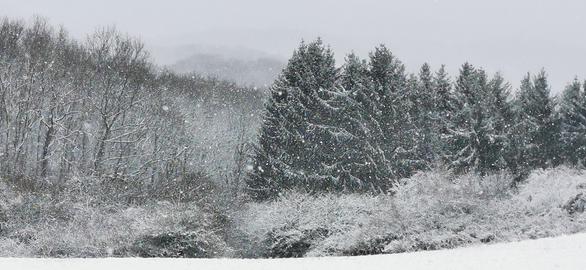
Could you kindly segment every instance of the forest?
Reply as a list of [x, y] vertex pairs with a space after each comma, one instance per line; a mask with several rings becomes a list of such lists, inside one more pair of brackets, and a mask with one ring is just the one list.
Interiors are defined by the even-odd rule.
[[501, 74], [489, 74], [480, 67], [465, 62], [454, 77], [442, 66], [435, 70], [425, 63], [415, 75], [384, 45], [376, 46], [365, 60], [352, 52], [338, 65], [331, 49], [321, 39], [301, 42], [270, 88], [258, 88], [194, 73], [177, 73], [154, 64], [142, 42], [111, 27], [99, 29], [85, 40], [74, 40], [64, 29], [39, 18], [29, 21], [5, 18], [0, 21], [0, 256], [21, 257], [242, 257], [251, 258], [378, 254], [437, 249], [545, 237], [586, 231], [586, 176], [586, 82], [576, 78], [554, 97], [545, 70], [529, 73], [514, 90]]

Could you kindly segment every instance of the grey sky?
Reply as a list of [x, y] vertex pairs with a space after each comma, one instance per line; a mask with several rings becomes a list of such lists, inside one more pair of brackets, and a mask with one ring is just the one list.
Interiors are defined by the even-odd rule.
[[[543, 67], [548, 71], [555, 92], [576, 76], [586, 79], [586, 34], [586, 0], [490, 0], [485, 1], [463, 0], [414, 0], [406, 1], [344, 0], [292, 0], [288, 1], [266, 0], [233, 0], [193, 1], [171, 0], [162, 1], [136, 0], [102, 0], [98, 1], [64, 0], [0, 0], [0, 15], [27, 19], [36, 14], [46, 17], [54, 24], [62, 24], [77, 38], [92, 32], [98, 26], [116, 24], [120, 30], [141, 38], [151, 47], [176, 47], [188, 44], [203, 44], [250, 48], [287, 58], [302, 38], [311, 39], [321, 35], [332, 47], [340, 60], [350, 49], [365, 57], [376, 44], [385, 43], [414, 72], [426, 60], [436, 68], [445, 63], [453, 75], [465, 60], [485, 68], [490, 72], [501, 71], [515, 86], [527, 71], [537, 72]], [[166, 59], [155, 59], [162, 62]]]

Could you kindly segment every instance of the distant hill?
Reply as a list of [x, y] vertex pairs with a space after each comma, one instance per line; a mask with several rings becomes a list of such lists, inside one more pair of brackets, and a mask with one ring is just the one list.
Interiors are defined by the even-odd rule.
[[185, 59], [181, 60], [170, 66], [170, 69], [179, 73], [185, 73], [194, 72], [206, 76], [210, 76], [233, 81], [242, 85], [251, 85], [261, 87], [269, 85], [274, 81], [284, 66], [284, 63], [277, 59], [266, 57], [261, 57], [254, 59], [243, 59], [217, 54], [211, 54], [197, 53]]
[[261, 87], [272, 84], [287, 61], [278, 57], [261, 51], [239, 47], [216, 46], [196, 44], [174, 47], [153, 47], [149, 48], [154, 59], [158, 64], [163, 65], [176, 72], [181, 73], [187, 73], [194, 72], [202, 75], [215, 77], [232, 81], [242, 85]]

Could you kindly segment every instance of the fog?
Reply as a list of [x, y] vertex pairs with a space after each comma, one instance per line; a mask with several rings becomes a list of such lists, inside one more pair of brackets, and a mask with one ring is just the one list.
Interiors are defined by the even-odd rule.
[[543, 66], [550, 75], [553, 91], [557, 92], [576, 76], [585, 78], [586, 38], [584, 34], [586, 2], [579, 0], [542, 1], [530, 0], [507, 1], [433, 0], [399, 1], [351, 0], [338, 1], [328, 0], [306, 0], [286, 1], [255, 0], [239, 1], [235, 0], [193, 1], [171, 0], [166, 1], [138, 0], [119, 1], [113, 0], [92, 1], [42, 0], [0, 0], [0, 16], [28, 19], [35, 15], [46, 17], [51, 23], [64, 25], [73, 36], [82, 38], [100, 26], [115, 25], [120, 30], [143, 39], [153, 52], [154, 61], [167, 65], [176, 60], [167, 51], [180, 50], [188, 45], [201, 45], [251, 49], [286, 59], [302, 39], [310, 40], [320, 35], [333, 48], [340, 62], [351, 49], [365, 58], [376, 44], [385, 43], [413, 72], [426, 61], [436, 68], [445, 63], [453, 75], [466, 60], [493, 72], [500, 71], [515, 87], [526, 72], [538, 72]]

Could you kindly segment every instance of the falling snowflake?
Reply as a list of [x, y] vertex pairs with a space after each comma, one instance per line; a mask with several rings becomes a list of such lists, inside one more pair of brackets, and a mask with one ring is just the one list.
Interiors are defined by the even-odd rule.
[[83, 128], [86, 130], [88, 130], [92, 129], [93, 125], [89, 122], [84, 122], [83, 124]]

